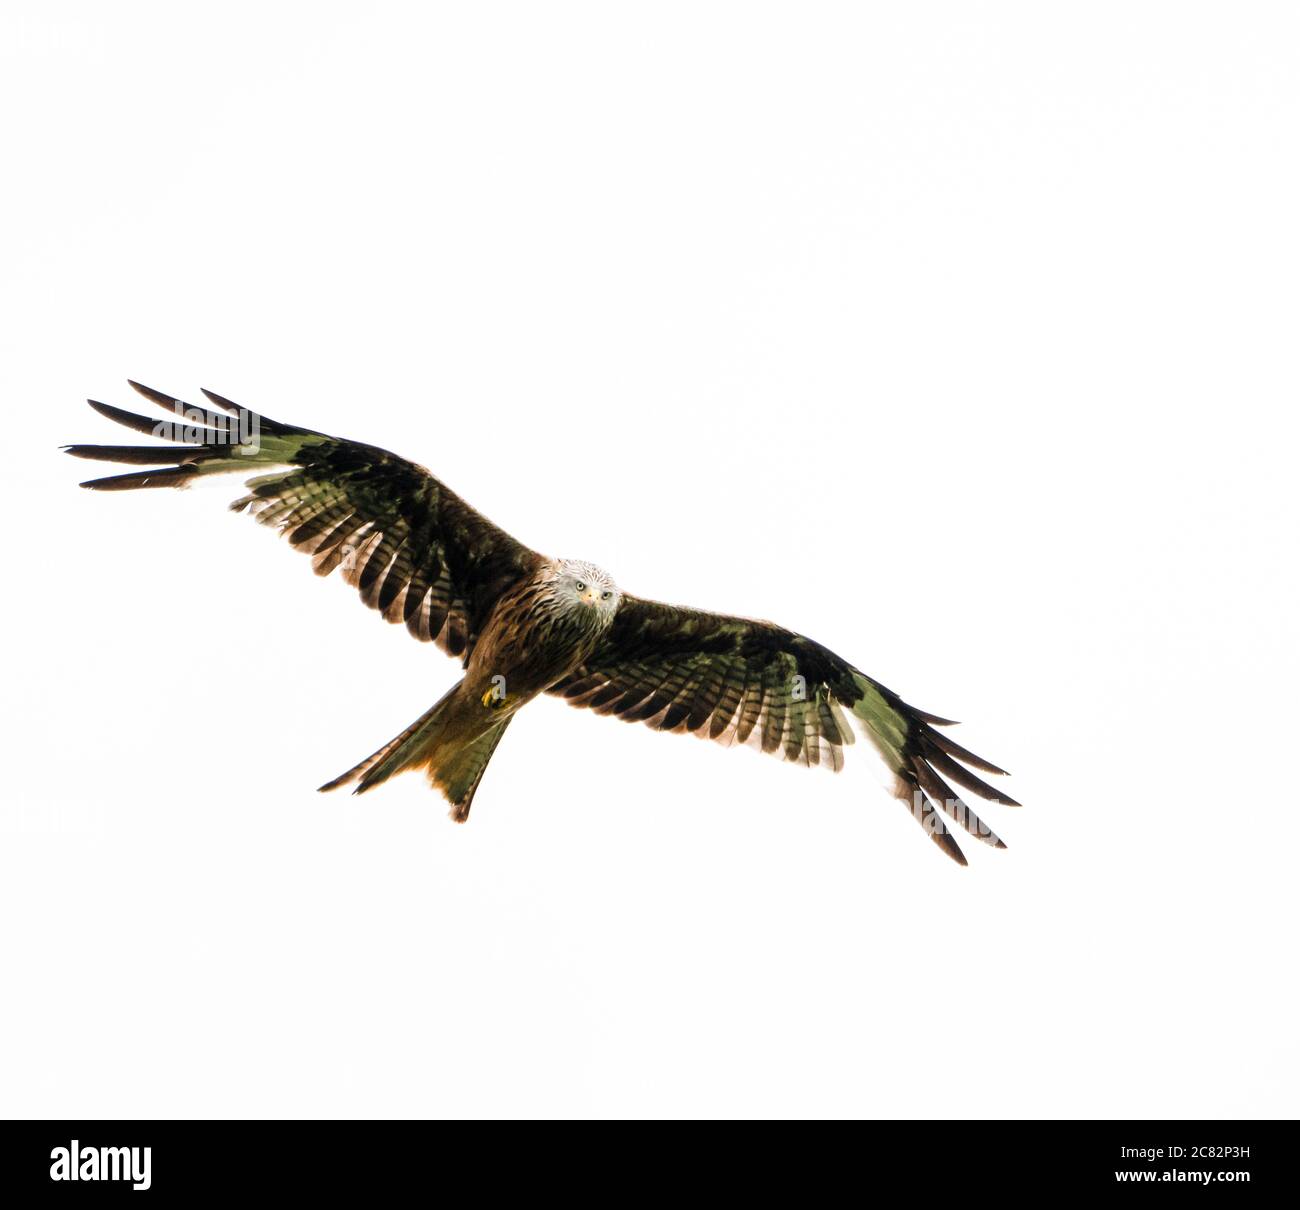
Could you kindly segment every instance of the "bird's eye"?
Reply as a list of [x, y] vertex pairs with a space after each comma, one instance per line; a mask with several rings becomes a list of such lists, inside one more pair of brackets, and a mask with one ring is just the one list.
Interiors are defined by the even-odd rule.
[[602, 600], [609, 600], [612, 596], [612, 592], [607, 590], [602, 593]]
[[581, 581], [577, 581], [575, 586], [577, 591], [581, 592], [585, 591], [587, 587], [585, 583]]

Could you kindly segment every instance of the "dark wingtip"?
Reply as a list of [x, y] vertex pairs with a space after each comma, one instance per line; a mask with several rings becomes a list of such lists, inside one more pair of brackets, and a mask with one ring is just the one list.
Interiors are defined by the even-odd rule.
[[211, 402], [217, 406], [235, 414], [240, 412], [240, 406], [220, 395], [205, 388], [200, 388], [202, 394]]
[[931, 833], [932, 839], [941, 849], [944, 853], [960, 866], [967, 867], [969, 863], [964, 853], [951, 832], [942, 827], [935, 830]]
[[88, 405], [100, 415], [134, 431], [147, 435], [158, 436], [160, 423], [135, 413], [92, 399], [87, 399]]
[[196, 473], [192, 467], [170, 467], [153, 470], [129, 473], [84, 481], [79, 486], [89, 489], [101, 491], [130, 490], [144, 488], [184, 487], [193, 479]]
[[170, 410], [180, 401], [175, 396], [171, 396], [133, 380], [127, 379], [128, 385], [137, 392], [146, 398]]
[[929, 738], [944, 752], [953, 758], [987, 773], [1003, 776], [1008, 776], [1007, 771], [976, 755], [957, 743], [949, 737], [932, 731]]
[[78, 458], [97, 461], [147, 465], [159, 467], [188, 462], [203, 453], [202, 448], [192, 445], [170, 446], [166, 445], [144, 446], [111, 446], [84, 444], [62, 446], [63, 452]]

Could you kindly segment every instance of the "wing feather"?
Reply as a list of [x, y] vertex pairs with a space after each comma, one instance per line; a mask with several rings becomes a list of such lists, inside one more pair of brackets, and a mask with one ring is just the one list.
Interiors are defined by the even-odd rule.
[[454, 656], [468, 652], [501, 592], [534, 570], [542, 558], [477, 513], [426, 470], [388, 451], [272, 420], [205, 390], [206, 399], [227, 414], [195, 408], [149, 387], [131, 383], [140, 394], [173, 415], [171, 420], [158, 421], [91, 400], [92, 409], [126, 428], [174, 443], [154, 446], [73, 445], [65, 448], [72, 456], [158, 468], [86, 481], [83, 486], [99, 491], [186, 486], [202, 476], [274, 466], [284, 468], [247, 480], [246, 494], [230, 505], [285, 535], [292, 546], [311, 556], [313, 569], [324, 577], [339, 569], [366, 604], [392, 623], [404, 623], [414, 638], [436, 642]]
[[992, 801], [1017, 806], [958, 761], [988, 772], [1002, 772], [933, 729], [950, 721], [918, 710], [812, 639], [768, 623], [670, 606], [625, 595], [607, 637], [583, 666], [551, 690], [575, 705], [661, 730], [689, 732], [725, 744], [749, 744], [785, 760], [838, 771], [843, 765], [843, 748], [854, 742], [853, 718], [896, 777], [896, 792], [943, 852], [964, 865], [966, 860], [942, 816], [948, 813], [966, 832], [995, 847], [1006, 847], [943, 779]]

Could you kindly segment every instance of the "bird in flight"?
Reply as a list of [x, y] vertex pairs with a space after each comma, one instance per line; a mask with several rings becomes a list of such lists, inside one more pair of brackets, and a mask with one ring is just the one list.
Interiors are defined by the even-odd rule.
[[90, 399], [90, 406], [107, 419], [173, 444], [66, 446], [71, 456], [150, 467], [81, 484], [98, 491], [186, 486], [205, 476], [268, 467], [231, 506], [282, 532], [323, 577], [337, 569], [370, 608], [462, 661], [465, 676], [407, 729], [321, 789], [352, 785], [363, 793], [405, 770], [420, 769], [450, 802], [452, 819], [464, 822], [487, 764], [516, 712], [541, 693], [555, 694], [577, 707], [670, 731], [748, 745], [793, 762], [839, 770], [857, 727], [893, 774], [894, 791], [943, 851], [963, 866], [967, 862], [943, 816], [994, 848], [1006, 847], [944, 779], [995, 803], [1018, 805], [970, 770], [1004, 774], [939, 731], [953, 722], [917, 709], [814, 640], [774, 624], [647, 600], [622, 590], [608, 573], [584, 561], [550, 558], [525, 546], [481, 515], [421, 466], [379, 448], [272, 420], [204, 390], [215, 410], [198, 408], [132, 381], [132, 388], [173, 415], [162, 422]]

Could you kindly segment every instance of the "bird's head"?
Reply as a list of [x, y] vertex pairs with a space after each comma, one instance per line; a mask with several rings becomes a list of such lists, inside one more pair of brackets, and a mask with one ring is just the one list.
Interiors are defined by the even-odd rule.
[[558, 566], [557, 593], [569, 603], [597, 610], [611, 617], [617, 608], [621, 597], [621, 592], [610, 575], [595, 565], [580, 560], [561, 560]]

